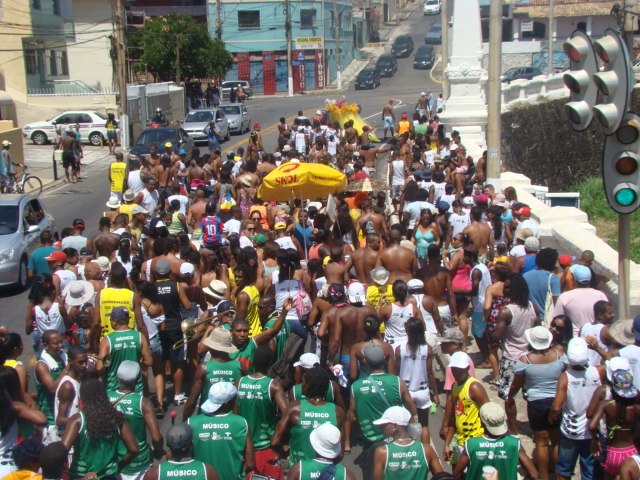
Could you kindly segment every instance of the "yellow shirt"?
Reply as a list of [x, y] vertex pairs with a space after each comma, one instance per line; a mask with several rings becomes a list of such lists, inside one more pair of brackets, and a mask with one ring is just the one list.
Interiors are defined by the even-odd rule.
[[242, 291], [248, 294], [250, 298], [250, 303], [248, 307], [246, 317], [249, 324], [249, 336], [252, 337], [263, 332], [258, 312], [258, 303], [260, 299], [260, 295], [258, 290], [254, 285], [245, 287]]
[[508, 263], [508, 256], [505, 255], [505, 256], [494, 257], [493, 263], [495, 264], [499, 262], [506, 263]]
[[111, 317], [105, 316], [109, 313], [117, 306], [126, 306], [130, 313], [129, 328], [134, 328], [135, 320], [133, 302], [133, 291], [126, 288], [106, 288], [100, 291], [100, 299], [99, 310], [101, 325], [102, 327], [100, 339], [101, 339], [106, 335], [114, 331], [111, 325]]
[[386, 287], [381, 287], [377, 285], [373, 285], [368, 287], [367, 292], [367, 302], [375, 308], [379, 308], [382, 297], [386, 297], [386, 304], [394, 303], [395, 299], [392, 292], [392, 285], [386, 285]]
[[470, 385], [478, 380], [470, 376], [465, 383], [460, 387], [455, 381], [452, 388], [452, 394], [454, 402], [454, 407], [456, 430], [459, 445], [464, 445], [466, 441], [470, 438], [478, 437], [484, 434], [479, 415], [479, 409], [475, 402], [469, 397], [469, 389]]
[[410, 132], [411, 128], [411, 124], [412, 123], [407, 120], [401, 120], [398, 124], [398, 134], [401, 135]]
[[110, 167], [111, 191], [114, 192], [122, 192], [126, 170], [126, 163], [122, 162], [113, 162]]
[[139, 205], [135, 203], [124, 204], [124, 203], [119, 206], [118, 213], [123, 213], [127, 215], [129, 220], [131, 220], [132, 214], [132, 209]]

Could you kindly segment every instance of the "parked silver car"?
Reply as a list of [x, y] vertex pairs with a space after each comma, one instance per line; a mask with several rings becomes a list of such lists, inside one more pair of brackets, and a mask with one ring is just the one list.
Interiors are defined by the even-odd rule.
[[28, 280], [27, 275], [28, 258], [32, 251], [39, 247], [39, 235], [42, 230], [49, 230], [55, 234], [55, 225], [53, 216], [46, 211], [40, 199], [31, 195], [5, 194], [0, 197], [0, 286], [11, 285], [15, 284], [22, 289], [26, 288]]
[[216, 126], [221, 130], [220, 138], [224, 140], [228, 140], [230, 136], [229, 128], [229, 124], [224, 111], [219, 108], [212, 108], [208, 109], [200, 109], [191, 111], [184, 119], [182, 127], [187, 132], [194, 142], [207, 141], [207, 135], [202, 131], [210, 122], [215, 121]]
[[240, 103], [235, 103], [233, 104], [224, 104], [219, 107], [224, 111], [228, 121], [229, 129], [232, 133], [237, 133], [241, 134], [251, 129], [251, 118], [244, 104]]

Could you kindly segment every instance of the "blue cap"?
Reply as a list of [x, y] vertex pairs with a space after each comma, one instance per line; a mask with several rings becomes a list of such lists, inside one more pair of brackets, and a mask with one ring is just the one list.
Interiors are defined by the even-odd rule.
[[633, 328], [632, 328], [636, 341], [640, 341], [640, 315], [639, 315], [634, 318], [633, 323]]
[[637, 396], [638, 390], [634, 386], [632, 373], [628, 370], [617, 370], [613, 373], [611, 383], [614, 393], [623, 398], [633, 398]]
[[178, 150], [178, 154], [181, 155], [186, 155], [186, 150], [182, 148]]
[[127, 319], [128, 321], [130, 314], [128, 308], [123, 306], [117, 306], [113, 308], [111, 312], [106, 314], [106, 316], [110, 317], [115, 320], [122, 320]]
[[581, 284], [588, 284], [591, 280], [591, 271], [589, 267], [579, 264], [575, 264], [570, 267], [572, 273], [576, 281]]
[[436, 207], [440, 212], [445, 212], [449, 210], [450, 208], [449, 202], [443, 201], [442, 200], [437, 202]]

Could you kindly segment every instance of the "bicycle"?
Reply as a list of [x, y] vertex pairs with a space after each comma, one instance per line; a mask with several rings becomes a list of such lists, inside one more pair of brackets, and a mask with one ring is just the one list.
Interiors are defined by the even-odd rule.
[[10, 184], [5, 188], [5, 193], [16, 193], [21, 194], [25, 193], [37, 196], [41, 194], [43, 187], [41, 179], [36, 176], [26, 174], [29, 167], [25, 164], [12, 163], [15, 167], [19, 166], [23, 167], [20, 180], [17, 179], [17, 175], [13, 172], [12, 172]]

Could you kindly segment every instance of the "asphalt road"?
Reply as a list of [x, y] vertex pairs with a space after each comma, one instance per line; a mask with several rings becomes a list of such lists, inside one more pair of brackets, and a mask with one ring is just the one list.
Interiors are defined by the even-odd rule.
[[[86, 236], [96, 234], [98, 220], [106, 208], [104, 204], [108, 198], [107, 163], [95, 162], [84, 170], [82, 182], [71, 185], [61, 185], [45, 192], [42, 196], [45, 206], [55, 217], [58, 230], [70, 225], [74, 218], [83, 218], [87, 225]], [[397, 116], [405, 112], [412, 116], [419, 93], [428, 88], [437, 95], [441, 90], [441, 86], [430, 79], [428, 70], [413, 70], [413, 53], [409, 58], [398, 59], [398, 70], [394, 77], [382, 79], [382, 84], [379, 88], [368, 91], [355, 91], [352, 86], [342, 94], [348, 103], [356, 103], [361, 106], [362, 116], [369, 122], [376, 121], [378, 137], [382, 134], [381, 110], [390, 98], [394, 100]], [[312, 115], [316, 110], [325, 106], [325, 100], [337, 98], [334, 94], [329, 96], [317, 95], [301, 95], [294, 97], [256, 97], [248, 101], [247, 105], [252, 117], [252, 122], [261, 122], [266, 150], [272, 151], [277, 139], [276, 125], [282, 115], [292, 120], [300, 109], [307, 115]], [[23, 332], [27, 292], [20, 292], [13, 288], [2, 288], [0, 294], [1, 324], [7, 325], [12, 331]], [[423, 38], [431, 23], [441, 21], [439, 16], [424, 17], [420, 10], [407, 21], [416, 48], [423, 43]], [[432, 438], [437, 452], [442, 453], [442, 441], [436, 436], [443, 418], [441, 409], [431, 418]], [[234, 150], [246, 143], [248, 135], [231, 136], [229, 141], [222, 145], [225, 151]], [[352, 463], [360, 452], [360, 447], [354, 446], [352, 453], [344, 458], [343, 464], [354, 471], [358, 479], [362, 471]], [[30, 341], [26, 340], [22, 359], [26, 364], [34, 360]], [[38, 153], [42, 149], [50, 149], [50, 146], [38, 147], [28, 143], [25, 150], [27, 159], [30, 153]], [[168, 414], [162, 422], [162, 432], [166, 431], [170, 423]], [[440, 387], [443, 380], [442, 372], [438, 372]], [[177, 407], [178, 418], [181, 418], [181, 407]], [[99, 148], [86, 146], [87, 151]], [[207, 148], [202, 144], [201, 149]]]

